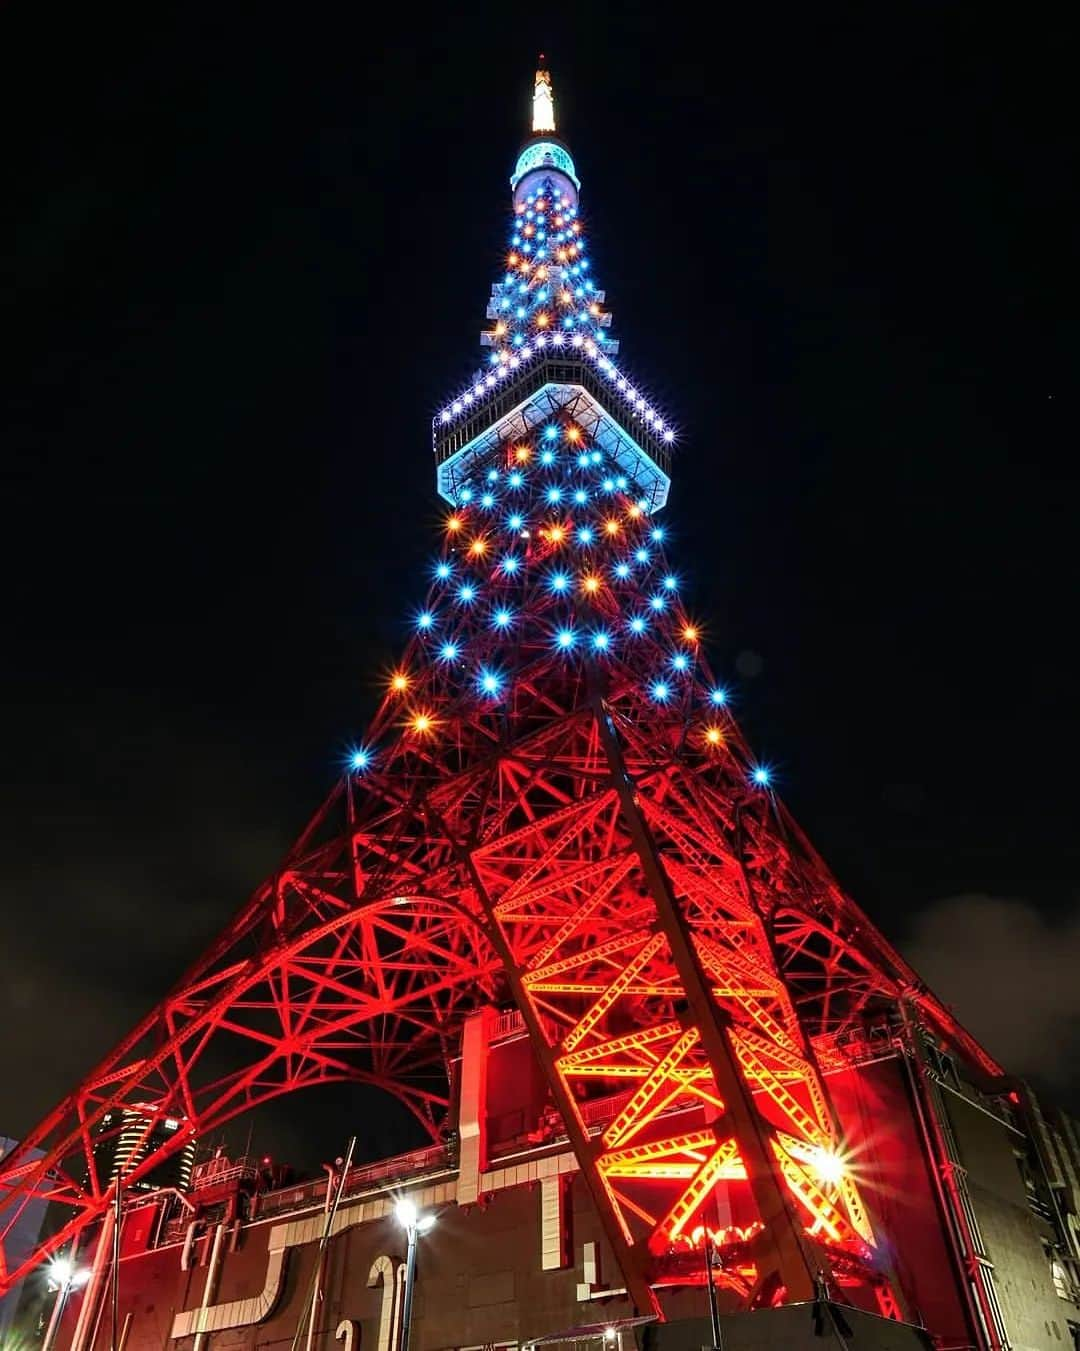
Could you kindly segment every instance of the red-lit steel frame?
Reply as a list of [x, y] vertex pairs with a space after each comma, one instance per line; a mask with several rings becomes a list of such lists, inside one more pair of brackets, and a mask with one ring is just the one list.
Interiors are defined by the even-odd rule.
[[[560, 652], [553, 636], [566, 619], [623, 634], [628, 613], [646, 603], [648, 579], [611, 586], [611, 558], [645, 540], [648, 521], [629, 497], [608, 498], [589, 554], [565, 552], [585, 514], [548, 516], [535, 488], [525, 502], [537, 527], [527, 534], [460, 511], [446, 531], [445, 558], [515, 610], [513, 637], [434, 587], [430, 596], [467, 660], [444, 660], [425, 634], [415, 637], [371, 730], [372, 768], [345, 776], [283, 864], [158, 1007], [0, 1165], [4, 1249], [23, 1205], [38, 1196], [63, 1204], [71, 1217], [23, 1260], [0, 1266], [0, 1292], [101, 1215], [110, 1200], [95, 1154], [105, 1116], [136, 1108], [152, 1126], [169, 1115], [183, 1127], [123, 1178], [130, 1186], [188, 1140], [275, 1096], [329, 1080], [359, 1080], [396, 1094], [435, 1137], [448, 1106], [444, 1064], [467, 1011], [516, 1000], [636, 1306], [658, 1308], [656, 1288], [687, 1277], [683, 1254], [709, 1226], [724, 1257], [721, 1278], [751, 1304], [806, 1297], [820, 1274], [837, 1286], [870, 1290], [885, 1313], [898, 1307], [857, 1182], [858, 1141], [841, 1139], [826, 1084], [872, 1003], [905, 999], [934, 1033], [991, 1074], [999, 1072], [836, 884], [774, 794], [751, 785], [749, 752], [727, 710], [709, 705], [710, 676], [687, 616], [676, 599], [641, 640], [590, 656]], [[648, 674], [669, 661], [676, 639], [693, 660], [677, 692], [661, 705], [648, 697]], [[616, 1102], [602, 1132], [588, 1128], [582, 1104], [604, 1096]], [[713, 1204], [725, 1188], [754, 1211], [720, 1224]], [[565, 559], [575, 581], [567, 596], [551, 592], [551, 562]], [[498, 697], [484, 698], [475, 677], [485, 666], [500, 671]], [[521, 558], [513, 577], [495, 559], [508, 541]], [[667, 571], [662, 549], [650, 543], [650, 577]], [[497, 463], [521, 465], [520, 446], [504, 445]]]

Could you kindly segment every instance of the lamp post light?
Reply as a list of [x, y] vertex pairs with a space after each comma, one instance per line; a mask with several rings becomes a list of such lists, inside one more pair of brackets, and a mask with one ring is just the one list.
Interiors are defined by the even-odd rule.
[[47, 1270], [48, 1280], [48, 1289], [57, 1291], [50, 1319], [42, 1344], [41, 1351], [50, 1351], [56, 1336], [69, 1293], [73, 1289], [81, 1288], [89, 1280], [90, 1272], [87, 1268], [76, 1268], [73, 1261], [67, 1258], [59, 1257], [51, 1262]]
[[435, 1216], [430, 1213], [421, 1215], [413, 1201], [407, 1198], [400, 1199], [395, 1208], [395, 1217], [400, 1225], [405, 1229], [407, 1238], [407, 1259], [401, 1325], [397, 1351], [408, 1351], [411, 1325], [416, 1264], [417, 1241], [419, 1236], [428, 1232], [435, 1223]]

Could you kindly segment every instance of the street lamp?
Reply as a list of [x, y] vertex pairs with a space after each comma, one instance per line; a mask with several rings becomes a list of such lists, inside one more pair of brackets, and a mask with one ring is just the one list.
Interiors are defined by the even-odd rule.
[[48, 1326], [42, 1344], [41, 1351], [49, 1351], [57, 1333], [68, 1296], [71, 1290], [80, 1288], [89, 1280], [90, 1272], [87, 1268], [76, 1268], [72, 1259], [58, 1257], [51, 1262], [47, 1270], [48, 1290], [57, 1292]]
[[395, 1205], [395, 1217], [400, 1225], [405, 1229], [407, 1237], [407, 1260], [401, 1326], [397, 1351], [408, 1351], [411, 1323], [416, 1263], [417, 1240], [419, 1235], [427, 1233], [435, 1223], [435, 1216], [430, 1213], [420, 1215], [412, 1199], [403, 1198]]

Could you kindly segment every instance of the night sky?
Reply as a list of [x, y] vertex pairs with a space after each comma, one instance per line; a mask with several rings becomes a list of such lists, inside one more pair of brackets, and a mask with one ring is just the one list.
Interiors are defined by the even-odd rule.
[[[722, 7], [715, 19], [660, 25], [665, 6], [582, 6], [533, 23], [510, 6], [362, 14], [363, 6], [53, 9], [22, 4], [0, 20], [4, 208], [0, 249], [7, 355], [0, 373], [4, 592], [0, 1135], [23, 1133], [151, 1006], [279, 857], [328, 789], [374, 708], [436, 541], [430, 415], [478, 368], [486, 299], [503, 257], [511, 168], [525, 130], [536, 51], [548, 53], [563, 133], [577, 160], [597, 284], [605, 288], [623, 363], [681, 429], [668, 521], [675, 558], [752, 743], [842, 882], [1000, 1059], [1080, 1107], [1080, 934], [1076, 685], [1077, 557], [1074, 51], [1051, 8], [993, 19], [983, 7]], [[256, 1126], [256, 1141], [308, 1164], [339, 1151], [358, 1110], [346, 1090], [279, 1102]], [[364, 1103], [363, 1150], [401, 1148], [396, 1120]]]

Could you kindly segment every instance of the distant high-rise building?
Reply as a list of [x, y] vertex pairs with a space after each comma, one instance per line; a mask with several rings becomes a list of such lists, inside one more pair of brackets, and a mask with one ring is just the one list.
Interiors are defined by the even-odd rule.
[[[44, 1199], [35, 1199], [16, 1216], [8, 1213], [8, 1209], [0, 1204], [0, 1232], [6, 1232], [8, 1221], [12, 1222], [12, 1231], [6, 1242], [18, 1258], [31, 1251], [39, 1240], [47, 1204]], [[20, 1301], [22, 1286], [21, 1281], [0, 1298], [0, 1345], [4, 1347]], [[15, 1147], [18, 1142], [6, 1137], [0, 1137], [0, 1160], [4, 1159]], [[41, 1158], [41, 1150], [35, 1150], [29, 1158]]]
[[[103, 1117], [98, 1130], [99, 1140], [95, 1147], [95, 1161], [99, 1178], [113, 1180], [119, 1172], [127, 1175], [145, 1158], [161, 1149], [184, 1124], [180, 1117], [158, 1117], [153, 1105], [145, 1104], [116, 1113], [111, 1111]], [[176, 1187], [184, 1191], [189, 1187], [196, 1149], [196, 1140], [192, 1136], [180, 1150], [170, 1155], [148, 1173], [131, 1184], [131, 1190], [145, 1192], [161, 1187]]]

